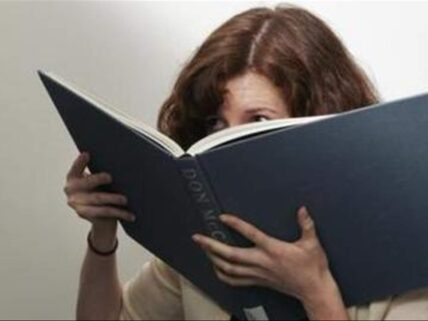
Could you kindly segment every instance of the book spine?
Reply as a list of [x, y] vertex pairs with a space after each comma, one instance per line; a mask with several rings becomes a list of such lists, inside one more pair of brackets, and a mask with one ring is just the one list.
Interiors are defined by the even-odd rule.
[[205, 176], [196, 158], [188, 155], [186, 155], [177, 160], [179, 170], [184, 180], [185, 185], [196, 207], [196, 209], [203, 221], [203, 225], [206, 230], [207, 235], [217, 240], [230, 245], [234, 245], [235, 243], [231, 234], [227, 227], [220, 221], [219, 216], [223, 213], [222, 209], [213, 192], [210, 185]]

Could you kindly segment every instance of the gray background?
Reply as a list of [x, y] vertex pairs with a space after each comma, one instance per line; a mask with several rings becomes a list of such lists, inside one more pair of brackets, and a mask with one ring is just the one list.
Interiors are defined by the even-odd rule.
[[[73, 319], [81, 264], [86, 246], [85, 238], [90, 224], [81, 220], [67, 207], [62, 190], [66, 173], [77, 151], [36, 76], [36, 69], [53, 71], [129, 114], [154, 126], [159, 107], [170, 91], [174, 80], [183, 64], [213, 29], [236, 13], [256, 5], [272, 5], [274, 2], [84, 2], [0, 2], [0, 198], [1, 212], [0, 235], [0, 319]], [[426, 17], [428, 6], [427, 2], [409, 2], [302, 1], [298, 3], [324, 18], [340, 36], [377, 85], [384, 99], [388, 100], [428, 91], [428, 21]], [[119, 269], [122, 281], [130, 278], [151, 255], [128, 239], [120, 229]]]

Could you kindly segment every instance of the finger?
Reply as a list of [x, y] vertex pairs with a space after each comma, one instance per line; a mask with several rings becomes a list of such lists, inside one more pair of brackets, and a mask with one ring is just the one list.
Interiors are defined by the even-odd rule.
[[85, 152], [83, 152], [76, 158], [67, 174], [67, 180], [72, 178], [76, 178], [81, 177], [89, 161], [89, 154]]
[[207, 254], [208, 256], [215, 266], [217, 268], [226, 274], [226, 275], [239, 277], [243, 278], [245, 277], [250, 278], [254, 278], [263, 279], [263, 272], [258, 268], [254, 266], [247, 266], [239, 264], [236, 264], [229, 262], [218, 256], [209, 252]]
[[85, 176], [81, 178], [75, 178], [68, 181], [64, 189], [65, 193], [68, 194], [73, 193], [79, 191], [89, 191], [93, 190], [99, 186], [102, 185], [108, 184], [112, 182], [112, 178], [110, 174], [106, 173], [96, 173], [98, 174], [93, 174]]
[[258, 280], [253, 279], [249, 278], [242, 278], [232, 277], [227, 275], [220, 270], [216, 269], [215, 268], [215, 273], [218, 278], [225, 283], [229, 285], [234, 287], [255, 286], [260, 285]]
[[81, 205], [86, 205], [90, 206], [97, 205], [114, 205], [123, 206], [127, 204], [127, 200], [126, 196], [120, 194], [106, 193], [79, 193], [71, 195], [68, 199], [68, 203], [70, 206]]
[[90, 220], [101, 218], [120, 219], [128, 221], [135, 221], [135, 215], [128, 211], [112, 207], [104, 206], [93, 206], [77, 205], [75, 209], [78, 215], [82, 218]]
[[262, 259], [260, 254], [256, 248], [246, 248], [232, 247], [216, 240], [199, 234], [196, 234], [191, 238], [205, 250], [216, 254], [231, 262], [240, 263], [250, 265], [255, 265], [259, 263]]
[[249, 223], [242, 220], [235, 216], [224, 214], [220, 216], [221, 221], [235, 230], [251, 241], [256, 245], [264, 249], [269, 248], [272, 239], [264, 233]]
[[315, 224], [308, 212], [307, 208], [303, 206], [298, 211], [298, 222], [301, 228], [302, 232], [302, 239], [316, 238], [316, 233]]

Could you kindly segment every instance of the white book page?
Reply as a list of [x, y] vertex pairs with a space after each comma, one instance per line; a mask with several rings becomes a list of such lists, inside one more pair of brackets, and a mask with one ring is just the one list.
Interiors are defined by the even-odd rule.
[[321, 120], [335, 116], [335, 114], [330, 114], [328, 115], [318, 116], [300, 117], [288, 118], [264, 121], [262, 122], [251, 123], [225, 129], [210, 135], [198, 141], [187, 150], [187, 154], [194, 156], [210, 149], [214, 147], [238, 138], [248, 136], [252, 134], [259, 133], [275, 129], [283, 128], [291, 126], [301, 125]]

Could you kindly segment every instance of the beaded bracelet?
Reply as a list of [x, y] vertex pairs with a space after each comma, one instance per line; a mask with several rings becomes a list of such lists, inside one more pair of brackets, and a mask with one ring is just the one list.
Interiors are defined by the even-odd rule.
[[116, 241], [114, 246], [112, 250], [105, 252], [100, 251], [97, 249], [95, 247], [92, 243], [91, 238], [92, 231], [91, 230], [88, 234], [87, 239], [88, 245], [92, 252], [93, 252], [101, 256], [109, 256], [113, 254], [117, 251], [119, 243], [118, 239], [116, 237]]

